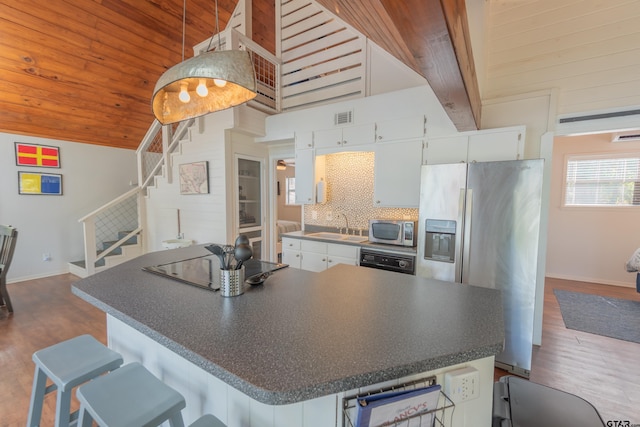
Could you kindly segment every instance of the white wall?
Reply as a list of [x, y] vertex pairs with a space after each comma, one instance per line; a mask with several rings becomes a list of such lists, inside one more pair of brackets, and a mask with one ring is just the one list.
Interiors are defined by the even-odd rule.
[[[172, 156], [171, 181], [166, 177], [157, 177], [156, 186], [149, 189], [149, 197], [146, 201], [147, 229], [145, 234], [147, 241], [147, 251], [163, 250], [161, 244], [163, 240], [176, 238], [178, 231], [196, 244], [215, 242], [219, 243], [232, 242], [237, 225], [233, 220], [236, 192], [234, 188], [236, 182], [233, 178], [235, 157], [237, 153], [267, 158], [267, 147], [263, 144], [254, 144], [252, 136], [229, 130], [239, 121], [233, 108], [205, 116], [199, 119], [189, 132], [189, 138], [180, 143], [180, 147]], [[180, 195], [178, 165], [197, 161], [207, 161], [209, 174], [209, 194]]]
[[547, 276], [581, 281], [634, 287], [636, 275], [626, 272], [625, 263], [640, 245], [640, 211], [638, 207], [622, 208], [567, 208], [562, 206], [564, 171], [566, 156], [572, 154], [615, 153], [640, 153], [640, 142], [611, 143], [609, 133], [568, 137], [557, 137], [554, 142], [549, 219], [547, 258]]
[[[18, 239], [13, 261], [8, 273], [8, 282], [14, 282], [68, 272], [67, 262], [84, 259], [83, 227], [77, 220], [130, 189], [129, 182], [137, 183], [136, 151], [18, 135], [0, 133], [0, 223], [15, 226], [18, 230]], [[14, 142], [20, 142], [55, 146], [60, 148], [61, 168], [16, 167]], [[62, 174], [63, 196], [18, 195], [18, 171], [46, 172]], [[43, 261], [42, 257], [46, 253], [51, 255], [51, 261]]]

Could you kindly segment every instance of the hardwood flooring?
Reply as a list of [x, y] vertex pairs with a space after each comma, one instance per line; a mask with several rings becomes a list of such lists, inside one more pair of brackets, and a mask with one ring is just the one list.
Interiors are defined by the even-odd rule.
[[[640, 344], [570, 330], [565, 328], [553, 290], [556, 288], [640, 301], [640, 295], [633, 289], [554, 279], [546, 279], [542, 346], [534, 348], [531, 381], [576, 394], [594, 404], [604, 420], [628, 420], [632, 424], [640, 424]], [[70, 274], [7, 285], [16, 312], [10, 316], [5, 309], [0, 309], [0, 412], [0, 427], [25, 426], [30, 398], [34, 367], [31, 356], [34, 351], [87, 332], [106, 344], [105, 314], [71, 293], [70, 285], [79, 278]], [[52, 425], [55, 412], [55, 397], [52, 393], [45, 400], [42, 425]], [[497, 378], [507, 373], [496, 369], [495, 374]], [[78, 407], [74, 400], [72, 407]]]

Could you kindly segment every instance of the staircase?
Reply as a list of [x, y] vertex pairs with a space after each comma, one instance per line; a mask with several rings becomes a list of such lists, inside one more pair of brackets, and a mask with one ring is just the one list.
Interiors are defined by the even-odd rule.
[[[141, 243], [138, 235], [134, 235], [126, 239], [123, 238], [130, 235], [132, 231], [121, 231], [117, 233], [117, 240], [113, 241], [106, 241], [99, 244], [101, 248], [96, 252], [99, 256], [107, 249], [124, 239], [124, 241], [109, 253], [94, 262], [94, 268], [95, 272], [99, 272], [141, 255], [143, 252]], [[86, 264], [85, 260], [74, 261], [69, 263], [69, 272], [80, 277], [88, 277]]]

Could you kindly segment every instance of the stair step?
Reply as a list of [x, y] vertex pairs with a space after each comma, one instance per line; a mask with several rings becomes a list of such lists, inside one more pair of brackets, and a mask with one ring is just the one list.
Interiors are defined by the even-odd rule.
[[[86, 260], [81, 260], [77, 261], [71, 261], [70, 263], [83, 269], [86, 269]], [[95, 267], [101, 267], [105, 266], [105, 260], [103, 259], [101, 259], [97, 261], [96, 260]]]

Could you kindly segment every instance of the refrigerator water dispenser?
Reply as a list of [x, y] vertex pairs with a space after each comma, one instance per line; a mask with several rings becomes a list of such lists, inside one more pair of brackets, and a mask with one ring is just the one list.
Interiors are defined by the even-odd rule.
[[455, 263], [456, 221], [450, 220], [425, 219], [425, 239], [424, 258], [436, 261], [446, 262]]

